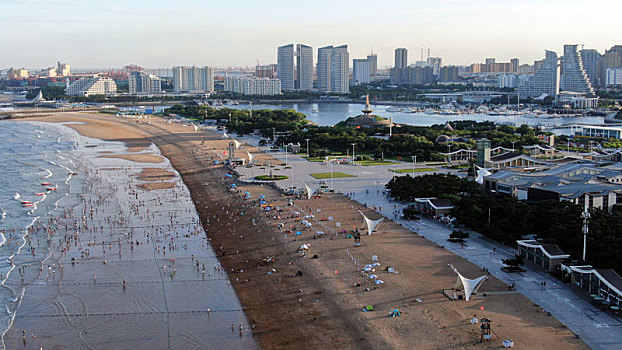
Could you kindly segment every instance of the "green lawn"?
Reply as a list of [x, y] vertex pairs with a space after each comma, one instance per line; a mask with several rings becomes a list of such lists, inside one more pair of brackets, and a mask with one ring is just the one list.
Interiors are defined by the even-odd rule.
[[[415, 173], [420, 172], [429, 172], [438, 171], [438, 169], [432, 168], [415, 168], [414, 171]], [[413, 173], [413, 169], [411, 168], [407, 169], [396, 169], [395, 172], [398, 173]], [[389, 170], [392, 171], [393, 171], [393, 169]]]
[[395, 162], [386, 160], [382, 161], [383, 160], [365, 160], [363, 161], [356, 161], [355, 164], [358, 165], [367, 166], [380, 165], [395, 164]]
[[[331, 174], [330, 172], [326, 172], [324, 173], [318, 173], [308, 174], [311, 176], [317, 179], [329, 179], [331, 178]], [[348, 174], [341, 172], [333, 172], [332, 174], [332, 178], [334, 178], [355, 177], [356, 176]]]

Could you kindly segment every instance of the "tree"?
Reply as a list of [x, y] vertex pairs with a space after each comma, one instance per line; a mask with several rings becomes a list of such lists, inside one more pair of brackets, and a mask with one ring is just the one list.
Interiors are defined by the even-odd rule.
[[506, 259], [504, 259], [502, 260], [503, 264], [504, 264], [512, 268], [517, 268], [522, 265], [524, 264], [524, 258], [521, 256], [517, 254], [516, 254], [514, 258]]
[[465, 239], [469, 237], [469, 234], [470, 233], [459, 230], [455, 230], [450, 234], [450, 238], [449, 240], [453, 242], [464, 242]]

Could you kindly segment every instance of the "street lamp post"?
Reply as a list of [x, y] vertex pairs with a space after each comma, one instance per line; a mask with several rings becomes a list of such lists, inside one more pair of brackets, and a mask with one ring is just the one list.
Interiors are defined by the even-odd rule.
[[512, 145], [512, 152], [515, 152], [515, 143], [513, 140]]
[[306, 143], [307, 157], [308, 159], [309, 157], [309, 140], [311, 139], [305, 139]]
[[414, 156], [411, 156], [412, 162], [412, 176], [414, 179], [415, 175], [415, 162], [416, 156], [412, 155]]
[[451, 150], [452, 144], [448, 144], [448, 166], [451, 166]]
[[329, 160], [331, 167], [330, 166], [331, 170], [331, 192], [334, 193], [333, 176], [333, 162]]
[[352, 156], [353, 160], [353, 165], [355, 165], [355, 148], [354, 148], [356, 144], [357, 143], [353, 143], [351, 144], [353, 148]]
[[273, 143], [275, 143], [276, 139], [275, 134], [276, 136], [275, 132], [275, 128], [274, 127], [272, 128], [273, 132], [273, 141], [272, 139]]

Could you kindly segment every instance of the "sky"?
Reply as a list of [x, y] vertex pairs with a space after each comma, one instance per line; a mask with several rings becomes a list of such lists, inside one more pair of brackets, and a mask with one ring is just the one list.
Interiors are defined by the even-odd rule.
[[586, 48], [595, 48], [602, 52], [616, 44], [622, 44], [622, 0], [355, 0], [218, 0], [0, 0], [0, 32], [2, 36], [0, 47], [0, 69], [23, 67], [39, 69], [55, 65], [58, 60], [79, 68], [120, 68], [128, 64], [137, 64], [147, 68], [168, 67], [175, 65], [205, 65], [217, 67], [250, 67], [259, 64], [276, 63], [277, 47], [288, 43], [301, 43], [313, 46], [315, 57], [320, 46], [348, 44], [350, 59], [363, 58], [373, 50], [378, 55], [379, 67], [393, 66], [394, 48], [407, 47], [409, 64], [420, 59], [421, 48], [430, 49], [433, 57], [442, 57], [444, 64], [464, 65], [494, 57], [500, 62], [507, 62], [515, 56], [524, 64], [543, 58], [545, 48], [562, 53], [564, 44], [584, 44]]

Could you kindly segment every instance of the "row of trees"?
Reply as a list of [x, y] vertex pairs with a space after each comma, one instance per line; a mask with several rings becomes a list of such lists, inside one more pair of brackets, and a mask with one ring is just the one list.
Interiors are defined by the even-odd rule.
[[537, 138], [534, 129], [524, 126], [516, 128], [511, 126], [497, 125], [491, 122], [460, 121], [453, 124], [454, 131], [444, 130], [443, 124], [427, 127], [404, 125], [393, 129], [394, 136], [388, 139], [369, 137], [375, 135], [389, 135], [389, 127], [379, 129], [346, 127], [311, 127], [293, 131], [279, 139], [279, 143], [305, 143], [305, 139], [309, 139], [310, 154], [320, 156], [325, 154], [324, 150], [330, 152], [345, 153], [352, 143], [356, 143], [356, 153], [370, 155], [377, 159], [383, 157], [387, 158], [398, 157], [408, 158], [415, 155], [419, 161], [443, 160], [441, 153], [449, 150], [448, 143], [435, 142], [439, 136], [444, 135], [456, 138], [451, 142], [452, 150], [474, 148], [477, 139], [485, 137], [491, 140], [493, 145], [499, 145], [509, 148], [514, 147], [520, 149], [521, 146], [542, 143]]
[[[527, 203], [510, 196], [500, 195], [493, 195], [483, 192], [480, 186], [472, 181], [451, 175], [427, 175], [419, 177], [401, 176], [387, 184], [391, 196], [402, 201], [410, 201], [418, 197], [436, 197], [450, 199], [455, 207], [452, 213], [459, 223], [498, 241], [511, 246], [524, 235], [534, 234], [545, 242], [559, 245], [563, 251], [576, 258], [581, 258], [583, 244], [581, 212], [583, 207], [568, 202], [542, 201], [535, 203]], [[605, 210], [592, 209], [588, 239], [587, 259], [589, 263], [599, 268], [614, 268], [618, 273], [622, 273], [622, 230], [622, 211], [616, 208], [610, 213]]]

